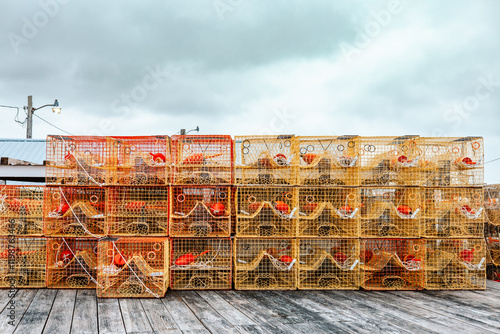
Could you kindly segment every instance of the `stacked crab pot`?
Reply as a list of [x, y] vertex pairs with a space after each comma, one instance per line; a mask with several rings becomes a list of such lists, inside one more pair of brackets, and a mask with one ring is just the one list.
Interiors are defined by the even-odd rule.
[[209, 289], [230, 289], [232, 285], [232, 243], [231, 239], [232, 193], [234, 154], [234, 145], [231, 136], [213, 135], [208, 136], [200, 135], [180, 135], [172, 137], [172, 155], [174, 164], [173, 183], [170, 192], [170, 224], [169, 229], [171, 240], [170, 261], [169, 265], [171, 278], [170, 287], [175, 290], [188, 289], [202, 290]]

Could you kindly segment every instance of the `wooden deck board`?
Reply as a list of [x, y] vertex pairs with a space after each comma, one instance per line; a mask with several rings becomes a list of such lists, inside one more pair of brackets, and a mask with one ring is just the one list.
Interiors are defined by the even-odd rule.
[[9, 324], [9, 290], [0, 290], [0, 334], [23, 333], [71, 334], [90, 333], [108, 334], [185, 333], [330, 333], [433, 333], [472, 334], [500, 332], [500, 283], [489, 281], [487, 291], [285, 291], [168, 291], [165, 297], [160, 299], [98, 299], [94, 290], [23, 289], [18, 291], [12, 300], [15, 306], [16, 315], [13, 326]]

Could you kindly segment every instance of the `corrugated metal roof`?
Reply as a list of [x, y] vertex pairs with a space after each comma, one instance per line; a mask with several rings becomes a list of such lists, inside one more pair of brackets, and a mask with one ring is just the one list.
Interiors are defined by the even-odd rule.
[[0, 157], [7, 157], [21, 160], [37, 164], [42, 164], [45, 159], [46, 155], [46, 140], [40, 139], [0, 139]]

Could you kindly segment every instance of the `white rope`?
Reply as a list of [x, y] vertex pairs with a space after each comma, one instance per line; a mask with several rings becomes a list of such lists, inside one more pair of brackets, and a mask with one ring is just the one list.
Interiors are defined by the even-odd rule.
[[78, 263], [93, 282], [97, 285], [102, 289], [105, 288], [100, 284], [99, 284], [85, 268], [71, 248], [66, 241], [65, 238], [62, 238], [62, 239], [64, 243], [73, 255], [73, 256]]
[[[6, 194], [2, 195], [0, 195], [0, 210], [1, 212], [5, 212], [7, 208], [5, 205], [6, 201], [6, 198], [9, 196]], [[2, 190], [3, 192], [3, 189]]]
[[[145, 288], [147, 292], [156, 297], [156, 298], [160, 298], [160, 296], [155, 293], [147, 287], [144, 283], [138, 276], [129, 264], [127, 261], [126, 264], [127, 266], [134, 275]], [[112, 241], [112, 243], [114, 247], [117, 251], [119, 255], [120, 255], [122, 259], [126, 259], [125, 258], [121, 253], [117, 247], [114, 241]]]
[[85, 232], [95, 238], [99, 239], [101, 237], [96, 235], [95, 235], [88, 230], [80, 221], [78, 217], [75, 213], [73, 209], [67, 200], [60, 186], [59, 189], [59, 190], [69, 208], [79, 224], [81, 225]]
[[[90, 180], [96, 184], [100, 187], [103, 187], [104, 183], [100, 183], [98, 182], [90, 175], [88, 173], [81, 163], [80, 164], [79, 158], [78, 160], [74, 154], [74, 151], [69, 151], [73, 156], [78, 164], [83, 170]], [[64, 144], [66, 148], [66, 142], [62, 136], [59, 136], [64, 143]]]

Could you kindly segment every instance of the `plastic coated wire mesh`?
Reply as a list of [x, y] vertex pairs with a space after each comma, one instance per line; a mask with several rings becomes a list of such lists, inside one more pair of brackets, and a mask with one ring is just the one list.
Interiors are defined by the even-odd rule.
[[486, 289], [486, 247], [484, 239], [426, 239], [426, 246], [425, 273], [425, 288], [431, 290], [482, 289]]
[[430, 238], [434, 237], [439, 238], [481, 238], [484, 234], [484, 211], [483, 190], [480, 188], [464, 188], [460, 187], [450, 188], [437, 188], [427, 187], [422, 189], [422, 197], [421, 234], [424, 237]]
[[361, 206], [359, 188], [321, 187], [309, 187], [301, 186], [299, 189], [299, 218], [298, 237], [359, 237], [360, 231], [360, 212]]
[[236, 238], [234, 242], [234, 279], [235, 289], [240, 290], [290, 290], [296, 288], [297, 280], [297, 245], [295, 239], [264, 239]]
[[172, 154], [174, 165], [173, 184], [202, 184], [229, 185], [233, 183], [234, 151], [234, 143], [231, 136], [223, 135], [177, 135], [172, 137]]
[[171, 191], [170, 236], [179, 237], [219, 237], [230, 236], [231, 220], [231, 188], [222, 186], [172, 186]]
[[107, 234], [115, 236], [168, 236], [169, 194], [169, 187], [119, 187], [111, 187], [107, 189]]
[[300, 136], [298, 140], [300, 158], [299, 167], [297, 173], [297, 184], [316, 186], [320, 185], [329, 186], [355, 186], [359, 185], [359, 174], [360, 142], [358, 136], [327, 137], [313, 136]]
[[81, 187], [47, 187], [45, 192], [44, 207], [44, 235], [49, 236], [90, 237], [94, 238], [105, 235], [106, 199], [105, 188]]
[[235, 164], [236, 184], [245, 185], [296, 185], [296, 170], [299, 164], [299, 155], [297, 139], [294, 135], [281, 135], [279, 136], [235, 136], [235, 149], [236, 153]]
[[361, 239], [361, 245], [360, 260], [362, 263], [361, 270], [362, 274], [361, 287], [367, 290], [412, 290], [423, 289], [424, 285], [425, 251], [425, 240], [421, 239]]
[[170, 266], [171, 288], [175, 290], [182, 290], [186, 289], [193, 290], [224, 289], [231, 289], [232, 283], [232, 243], [230, 238], [171, 238], [171, 255]]
[[46, 238], [31, 238], [10, 236], [8, 237], [0, 237], [0, 287], [7, 288], [42, 288], [46, 286]]
[[361, 237], [383, 237], [406, 238], [416, 238], [420, 237], [420, 217], [422, 213], [422, 199], [421, 188], [415, 187], [389, 187], [385, 188], [360, 188], [361, 206]]
[[264, 187], [239, 187], [237, 190], [237, 212], [236, 235], [247, 237], [295, 237], [297, 233], [298, 201], [298, 189], [294, 187]]
[[10, 185], [0, 185], [0, 235], [30, 235], [34, 236], [43, 234], [43, 205], [44, 187], [40, 186]]
[[483, 186], [484, 180], [484, 143], [482, 137], [426, 137], [421, 140], [421, 148], [423, 152], [422, 167], [422, 185], [429, 186], [462, 186], [466, 187], [475, 186]]
[[359, 243], [359, 239], [298, 239], [298, 248], [298, 289], [341, 289], [352, 290], [359, 289], [360, 284]]
[[492, 185], [485, 185], [484, 190], [484, 203], [486, 219], [491, 224], [499, 226], [500, 224], [500, 184], [494, 184]]
[[97, 293], [98, 297], [122, 298], [139, 297], [163, 297], [168, 286], [169, 243], [168, 238], [149, 237], [139, 238], [130, 238], [115, 239], [109, 238], [100, 240], [98, 244], [98, 284]]
[[47, 238], [47, 287], [52, 288], [70, 288], [77, 289], [96, 288], [97, 274], [97, 263], [98, 239], [82, 238]]

